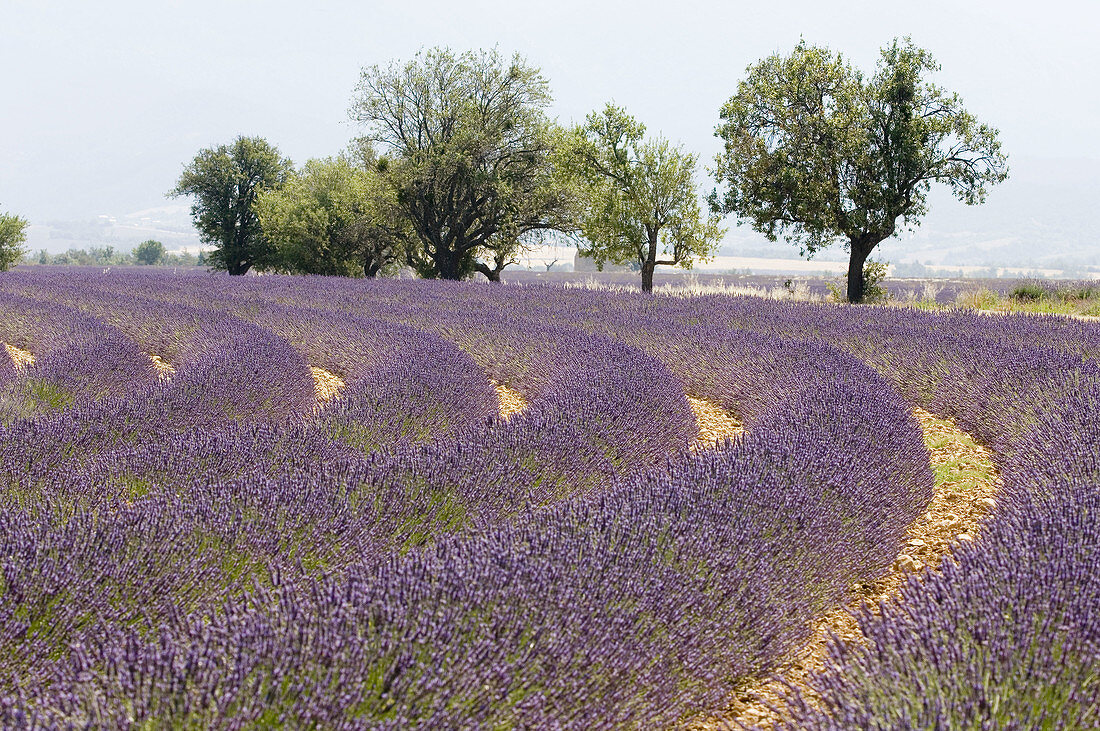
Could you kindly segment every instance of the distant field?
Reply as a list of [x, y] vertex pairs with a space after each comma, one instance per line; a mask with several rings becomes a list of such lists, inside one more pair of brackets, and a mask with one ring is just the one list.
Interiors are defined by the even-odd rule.
[[[679, 289], [649, 296], [613, 286], [636, 284], [636, 275], [505, 274], [511, 284], [263, 276], [233, 278], [194, 270], [21, 267], [0, 279], [0, 726], [53, 728], [712, 728], [735, 722], [778, 728], [1093, 728], [1100, 720], [1100, 324], [1080, 319], [986, 314], [950, 307], [968, 293], [947, 282], [887, 282], [912, 308], [821, 305], [826, 283], [755, 277], [657, 278]], [[995, 301], [1068, 302], [1049, 291], [984, 288]], [[690, 296], [753, 291], [767, 296]]]

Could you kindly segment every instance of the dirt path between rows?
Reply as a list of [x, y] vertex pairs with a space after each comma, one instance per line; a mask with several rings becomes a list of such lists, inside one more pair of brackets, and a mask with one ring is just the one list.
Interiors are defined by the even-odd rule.
[[693, 447], [696, 450], [716, 447], [721, 442], [726, 439], [735, 439], [744, 433], [743, 424], [730, 413], [718, 404], [705, 399], [688, 396], [688, 401], [695, 416], [699, 432]]
[[501, 417], [506, 421], [515, 415], [523, 411], [528, 405], [527, 400], [517, 391], [506, 386], [493, 381], [493, 385], [496, 391], [499, 403], [499, 412]]
[[28, 351], [20, 349], [7, 343], [3, 343], [4, 347], [16, 368], [21, 369], [25, 368], [34, 364], [36, 359], [34, 355]]
[[175, 368], [162, 358], [160, 356], [153, 354], [147, 354], [154, 367], [157, 371], [159, 379], [168, 380], [175, 372]]
[[905, 546], [886, 576], [874, 582], [853, 586], [846, 605], [821, 618], [810, 641], [774, 671], [776, 676], [751, 680], [734, 692], [726, 709], [714, 716], [691, 723], [693, 729], [736, 728], [772, 728], [785, 717], [783, 702], [787, 682], [798, 689], [809, 702], [814, 703], [814, 695], [807, 682], [812, 674], [824, 668], [829, 636], [834, 635], [848, 642], [863, 642], [863, 636], [852, 614], [866, 604], [877, 610], [878, 604], [896, 601], [902, 584], [913, 575], [936, 570], [958, 542], [974, 540], [985, 518], [994, 506], [999, 483], [989, 452], [949, 420], [941, 419], [920, 408], [913, 411], [921, 424], [935, 477], [935, 494], [925, 513], [908, 527]]
[[327, 370], [317, 367], [310, 366], [310, 371], [314, 381], [314, 387], [316, 396], [319, 404], [324, 404], [336, 399], [346, 386], [345, 382], [338, 376]]

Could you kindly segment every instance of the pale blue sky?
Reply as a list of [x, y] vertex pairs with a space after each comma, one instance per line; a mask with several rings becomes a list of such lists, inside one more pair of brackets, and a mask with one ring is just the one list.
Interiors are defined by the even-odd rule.
[[865, 69], [874, 65], [878, 47], [903, 34], [932, 51], [944, 67], [936, 81], [961, 94], [972, 112], [1000, 129], [1010, 158], [1100, 158], [1100, 56], [1094, 36], [1100, 25], [1100, 2], [979, 2], [975, 0], [908, 2], [601, 2], [597, 0], [532, 3], [479, 0], [463, 2], [263, 2], [195, 0], [184, 2], [52, 2], [48, 0], [0, 0], [0, 208], [40, 221], [123, 213], [164, 204], [163, 196], [196, 150], [244, 134], [265, 136], [296, 161], [337, 153], [356, 132], [345, 115], [360, 68], [411, 56], [421, 47], [446, 44], [457, 50], [497, 45], [505, 52], [520, 51], [549, 78], [555, 98], [554, 112], [562, 121], [577, 120], [612, 97], [654, 131], [681, 142], [708, 162], [719, 146], [713, 136], [719, 106], [733, 92], [747, 65], [774, 51], [788, 52], [800, 37], [840, 50]]

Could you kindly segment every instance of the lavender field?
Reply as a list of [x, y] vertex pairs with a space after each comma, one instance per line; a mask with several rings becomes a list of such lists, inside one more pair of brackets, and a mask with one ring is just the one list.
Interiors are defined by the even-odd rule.
[[[932, 498], [933, 474], [914, 408], [949, 418], [989, 449], [1003, 486], [977, 540], [959, 543], [940, 570], [911, 577], [898, 601], [859, 619], [866, 643], [838, 643], [812, 697], [793, 697], [783, 728], [1060, 729], [1100, 725], [1100, 323], [1050, 316], [1005, 316], [800, 303], [731, 296], [668, 297], [548, 286], [52, 269], [43, 266], [0, 275], [0, 390], [0, 727], [9, 728], [642, 728], [691, 726], [719, 716], [733, 690], [770, 673], [810, 636], [815, 618], [840, 606], [851, 586], [883, 576]], [[690, 396], [737, 417], [744, 435], [701, 448]]]

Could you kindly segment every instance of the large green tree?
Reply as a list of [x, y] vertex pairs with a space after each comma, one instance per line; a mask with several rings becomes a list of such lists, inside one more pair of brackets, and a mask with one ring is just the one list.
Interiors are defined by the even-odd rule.
[[165, 246], [159, 241], [150, 239], [143, 242], [136, 247], [134, 251], [134, 258], [137, 263], [141, 265], [154, 265], [158, 263], [165, 257], [166, 251]]
[[906, 38], [883, 49], [875, 73], [868, 78], [830, 50], [800, 43], [789, 56], [773, 55], [750, 67], [737, 92], [722, 108], [716, 135], [724, 141], [724, 151], [717, 156], [714, 174], [721, 187], [710, 199], [715, 210], [735, 214], [773, 241], [782, 236], [799, 245], [804, 256], [841, 241], [850, 252], [846, 297], [852, 302], [863, 301], [864, 267], [870, 254], [881, 241], [917, 224], [927, 210], [926, 197], [933, 181], [947, 185], [958, 199], [971, 205], [983, 202], [989, 186], [1007, 179], [1007, 161], [994, 128], [979, 122], [963, 106], [960, 97], [933, 84], [928, 77], [939, 68], [931, 55]]
[[26, 230], [28, 222], [19, 216], [6, 213], [0, 213], [0, 271], [6, 271], [13, 267], [25, 253], [24, 244], [26, 240]]
[[533, 232], [569, 227], [572, 220], [570, 192], [553, 170], [555, 130], [545, 111], [551, 100], [546, 79], [518, 55], [506, 62], [496, 50], [455, 54], [445, 48], [421, 52], [409, 63], [363, 69], [350, 116], [367, 127], [366, 142], [380, 147], [386, 180], [394, 192], [394, 199], [416, 234], [417, 245], [406, 248], [407, 263], [424, 276], [458, 280], [480, 270], [493, 280], [512, 257], [507, 253], [529, 239]]
[[346, 156], [317, 160], [310, 160], [281, 187], [263, 191], [258, 197], [256, 207], [265, 237], [273, 248], [269, 264], [271, 268], [292, 273], [374, 277], [385, 268], [394, 264], [403, 254], [406, 241], [412, 234], [406, 222], [396, 214], [392, 191], [381, 180], [376, 163], [370, 159], [358, 165]]
[[576, 128], [564, 146], [563, 165], [572, 171], [580, 182], [582, 206], [579, 229], [587, 243], [581, 245], [581, 253], [593, 258], [600, 268], [607, 261], [619, 264], [638, 262], [644, 292], [652, 292], [655, 267], [659, 265], [690, 267], [696, 259], [712, 256], [724, 232], [716, 217], [703, 215], [695, 181], [697, 157], [661, 138], [645, 140], [645, 127], [620, 108], [608, 103], [603, 112], [589, 114], [585, 125]]
[[251, 267], [262, 268], [268, 263], [269, 247], [263, 237], [254, 203], [262, 190], [281, 187], [292, 169], [290, 161], [282, 157], [277, 149], [263, 138], [240, 136], [231, 144], [201, 150], [190, 164], [186, 166], [170, 196], [176, 197], [185, 195], [193, 197], [192, 216], [202, 242], [214, 245], [214, 250], [207, 254], [206, 261], [212, 268], [225, 270], [232, 275], [244, 275]]

